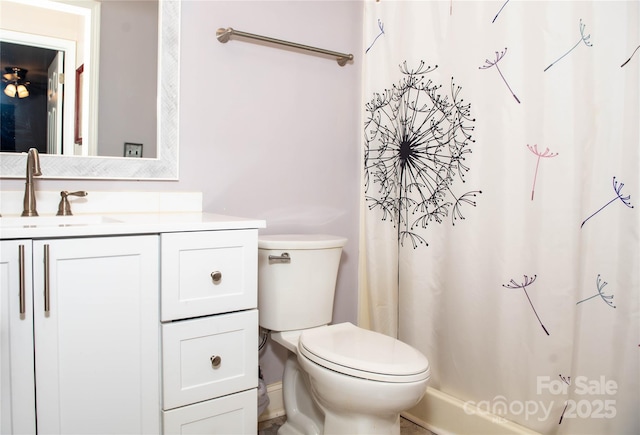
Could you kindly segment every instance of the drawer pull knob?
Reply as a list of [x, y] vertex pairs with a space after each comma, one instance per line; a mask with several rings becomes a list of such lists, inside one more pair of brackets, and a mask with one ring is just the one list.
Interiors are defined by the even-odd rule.
[[219, 283], [222, 279], [222, 273], [219, 271], [215, 271], [211, 273], [211, 277], [214, 283]]
[[221, 357], [215, 355], [210, 357], [211, 365], [213, 369], [216, 369], [220, 367], [221, 363]]

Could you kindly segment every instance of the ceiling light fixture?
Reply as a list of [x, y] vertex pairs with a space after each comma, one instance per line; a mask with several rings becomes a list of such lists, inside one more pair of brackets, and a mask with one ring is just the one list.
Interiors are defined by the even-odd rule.
[[30, 84], [26, 79], [25, 81], [28, 70], [17, 67], [6, 67], [3, 76], [3, 81], [7, 83], [3, 92], [8, 96], [12, 98], [23, 98], [29, 96], [29, 92], [26, 86]]

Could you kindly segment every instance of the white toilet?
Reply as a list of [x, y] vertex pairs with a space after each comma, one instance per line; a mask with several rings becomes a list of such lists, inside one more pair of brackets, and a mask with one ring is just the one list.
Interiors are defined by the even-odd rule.
[[325, 235], [271, 235], [259, 237], [258, 301], [260, 326], [270, 331], [273, 340], [289, 350], [283, 377], [283, 395], [287, 421], [279, 430], [280, 435], [297, 434], [400, 434], [399, 413], [418, 403], [425, 393], [430, 374], [428, 359], [419, 351], [396, 339], [346, 323], [331, 325], [335, 287], [342, 249], [346, 242], [344, 238]]

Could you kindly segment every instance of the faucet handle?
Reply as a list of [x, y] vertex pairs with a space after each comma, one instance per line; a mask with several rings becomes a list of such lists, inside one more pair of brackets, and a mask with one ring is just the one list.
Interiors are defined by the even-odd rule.
[[88, 195], [88, 192], [84, 191], [69, 192], [67, 191], [60, 191], [61, 199], [58, 208], [57, 216], [65, 216], [72, 215], [70, 204], [67, 196], [74, 196], [83, 197]]

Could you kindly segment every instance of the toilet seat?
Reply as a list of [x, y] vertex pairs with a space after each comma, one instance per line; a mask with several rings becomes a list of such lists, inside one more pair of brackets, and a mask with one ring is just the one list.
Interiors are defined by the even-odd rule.
[[354, 377], [392, 383], [401, 383], [422, 381], [430, 376], [429, 363], [425, 356], [409, 345], [386, 335], [360, 328], [350, 323], [344, 323], [306, 330], [301, 333], [298, 345], [299, 353], [308, 359], [325, 368]]

